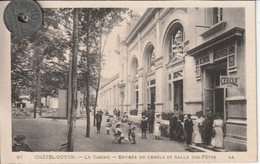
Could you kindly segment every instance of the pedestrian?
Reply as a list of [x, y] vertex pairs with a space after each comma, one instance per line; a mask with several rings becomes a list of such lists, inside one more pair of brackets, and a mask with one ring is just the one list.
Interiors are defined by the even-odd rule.
[[193, 126], [194, 126], [193, 122], [191, 118], [191, 114], [188, 114], [187, 117], [186, 121], [185, 119], [184, 127], [186, 134], [187, 138], [186, 136], [186, 140], [187, 146], [191, 145], [192, 136], [193, 130]]
[[108, 118], [107, 121], [106, 127], [107, 135], [111, 134], [110, 133], [110, 129], [112, 126], [110, 118]]
[[15, 152], [25, 151], [32, 152], [32, 151], [28, 145], [26, 144], [25, 143], [25, 136], [23, 135], [18, 135], [15, 137], [14, 138], [15, 143], [12, 147], [12, 151]]
[[146, 131], [147, 127], [148, 127], [146, 118], [144, 117], [142, 117], [141, 125], [142, 139], [144, 139], [142, 138], [146, 139]]
[[160, 139], [161, 133], [161, 129], [160, 131], [161, 127], [160, 118], [159, 120], [160, 116], [161, 115], [157, 115], [155, 121], [154, 131], [154, 135], [156, 140], [159, 139]]
[[201, 146], [203, 143], [202, 137], [203, 135], [203, 126], [204, 118], [202, 117], [202, 113], [200, 112], [196, 112], [197, 118], [195, 126], [195, 133], [194, 131], [195, 135], [194, 138], [194, 142], [197, 146]]
[[214, 119], [211, 111], [210, 110], [206, 116], [205, 115], [204, 128], [204, 142], [205, 146], [209, 146], [211, 143], [212, 135], [213, 127], [213, 123]]
[[211, 144], [214, 148], [218, 148], [222, 149], [223, 147], [223, 129], [222, 129], [224, 124], [223, 119], [222, 119], [220, 114], [218, 113], [217, 112], [215, 120], [213, 122], [213, 129], [214, 129], [213, 133], [214, 137], [212, 139]]
[[148, 119], [149, 133], [152, 133], [153, 132], [154, 124], [154, 119], [155, 121], [153, 113], [150, 113]]
[[177, 129], [176, 131], [177, 127], [178, 121], [178, 116], [177, 118], [178, 114], [176, 113], [173, 114], [172, 127], [172, 138], [173, 140], [177, 140]]
[[169, 132], [170, 136], [170, 140], [173, 140], [174, 139], [173, 135], [174, 137], [174, 134], [173, 125], [174, 127], [173, 122], [173, 114], [174, 113], [170, 112], [169, 125], [169, 130], [170, 134]]
[[117, 115], [119, 119], [120, 117], [120, 110], [118, 108]]
[[103, 111], [100, 109], [99, 113], [101, 121], [102, 123], [102, 119]]
[[181, 141], [183, 144], [184, 140], [184, 131], [183, 126], [181, 120], [179, 120], [177, 121], [176, 132], [177, 140], [180, 144]]
[[96, 125], [97, 129], [97, 134], [100, 134], [101, 122], [101, 118], [99, 117], [98, 116]]
[[116, 107], [113, 111], [113, 114], [116, 115], [117, 115], [117, 112]]
[[135, 133], [135, 127], [132, 122], [130, 122], [128, 123], [129, 127], [128, 132], [128, 137], [129, 141], [133, 140], [132, 144], [136, 144]]
[[116, 124], [115, 132], [117, 136], [118, 135], [119, 136], [118, 143], [122, 143], [122, 140], [126, 138], [125, 137], [123, 133], [122, 132], [121, 125], [123, 125], [119, 122], [117, 123]]

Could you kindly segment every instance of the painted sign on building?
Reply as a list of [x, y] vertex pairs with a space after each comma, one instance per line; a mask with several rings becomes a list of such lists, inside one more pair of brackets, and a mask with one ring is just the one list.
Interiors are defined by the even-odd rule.
[[224, 76], [220, 76], [220, 87], [226, 88], [227, 87], [238, 87], [238, 85], [239, 77], [234, 77]]

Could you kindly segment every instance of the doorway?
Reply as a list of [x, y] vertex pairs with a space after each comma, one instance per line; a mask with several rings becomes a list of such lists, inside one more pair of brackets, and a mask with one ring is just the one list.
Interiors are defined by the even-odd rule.
[[174, 110], [182, 111], [183, 109], [183, 80], [181, 80], [173, 82], [174, 90]]
[[151, 110], [153, 110], [154, 112], [155, 108], [156, 94], [156, 92], [155, 87], [151, 87], [150, 89], [151, 97]]
[[215, 114], [218, 113], [222, 114], [223, 117], [225, 113], [225, 89], [219, 87], [219, 82], [220, 76], [226, 76], [227, 74], [227, 64], [226, 59], [221, 61], [220, 61], [213, 64], [214, 65], [206, 66], [204, 69], [204, 86], [203, 99], [203, 103], [204, 113], [208, 113], [208, 111], [213, 111], [211, 112]]
[[215, 97], [214, 102], [215, 100], [215, 112], [213, 113], [219, 113], [224, 114], [224, 88], [218, 88], [214, 90]]

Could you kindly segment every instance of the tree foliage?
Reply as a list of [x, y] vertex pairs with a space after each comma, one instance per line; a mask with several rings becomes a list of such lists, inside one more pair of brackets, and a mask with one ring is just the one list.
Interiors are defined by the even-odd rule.
[[72, 42], [71, 38], [72, 32], [72, 22], [71, 9], [43, 9], [44, 17], [44, 23], [42, 27], [35, 36], [29, 39], [23, 39], [12, 36], [12, 48], [11, 57], [12, 63], [11, 68], [12, 72], [12, 102], [20, 101], [19, 96], [25, 94], [30, 95], [31, 100], [36, 100], [37, 84], [37, 78], [36, 74], [39, 73], [40, 74], [41, 86], [40, 86], [42, 93], [41, 95], [46, 96], [50, 95], [55, 97], [57, 94], [57, 88], [65, 88], [66, 76], [68, 69], [68, 62], [67, 57], [70, 52], [71, 54], [71, 46]]

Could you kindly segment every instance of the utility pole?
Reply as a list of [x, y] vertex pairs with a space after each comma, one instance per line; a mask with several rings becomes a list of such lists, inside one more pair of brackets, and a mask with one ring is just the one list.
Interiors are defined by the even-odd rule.
[[75, 127], [76, 122], [77, 98], [77, 64], [78, 44], [78, 16], [79, 10], [78, 8], [74, 8], [73, 27], [73, 50], [72, 59], [70, 60], [71, 64], [70, 63], [69, 78], [69, 86], [68, 91], [69, 89], [69, 94], [70, 100], [69, 98], [70, 103], [67, 104], [69, 104], [68, 119], [68, 134], [67, 138], [68, 144], [68, 150], [66, 151], [72, 152], [74, 147], [74, 137], [73, 135]]

